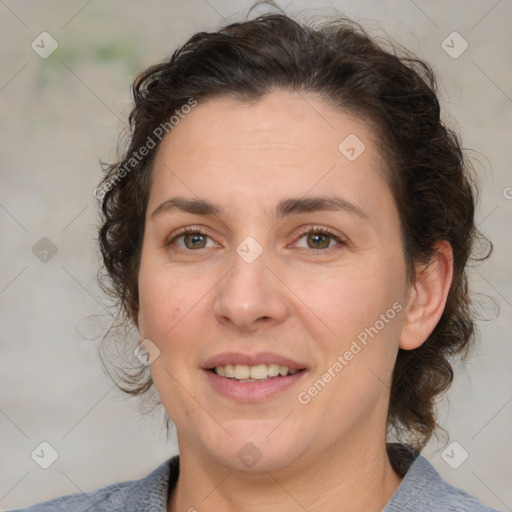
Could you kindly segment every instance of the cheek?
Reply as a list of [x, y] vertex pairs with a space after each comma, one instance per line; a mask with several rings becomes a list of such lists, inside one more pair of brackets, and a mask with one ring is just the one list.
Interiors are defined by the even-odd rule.
[[177, 279], [175, 274], [147, 261], [142, 261], [139, 276], [139, 330], [141, 338], [148, 338], [158, 347], [160, 354], [151, 365], [150, 369], [156, 390], [168, 414], [174, 421], [177, 416], [190, 414], [191, 403], [183, 389], [192, 389], [192, 383], [189, 378], [197, 369], [194, 365], [194, 345], [189, 341], [200, 334], [192, 332], [196, 326], [188, 321], [194, 309], [194, 299], [197, 304], [198, 298], [192, 297], [190, 291], [196, 289]]
[[330, 303], [326, 303], [324, 311], [326, 321], [335, 333], [335, 336], [324, 337], [323, 350], [326, 354], [324, 366], [318, 369], [320, 374], [332, 367], [337, 376], [331, 389], [323, 398], [325, 407], [332, 407], [331, 398], [336, 395], [336, 412], [341, 414], [345, 407], [357, 416], [364, 410], [369, 411], [388, 391], [396, 358], [403, 317], [402, 289], [395, 283], [400, 282], [396, 274], [393, 282], [386, 273], [371, 271], [366, 268], [357, 273], [353, 272], [344, 276], [337, 281], [339, 292], [333, 295]]
[[142, 262], [139, 277], [139, 332], [141, 337], [150, 339], [159, 348], [161, 356], [150, 366], [157, 389], [161, 389], [162, 376], [166, 387], [170, 384], [167, 372], [170, 372], [182, 381], [188, 380], [188, 374], [197, 370], [197, 340], [204, 339], [204, 327], [205, 315], [202, 309], [208, 297], [204, 297], [209, 288], [204, 277], [193, 278], [180, 276], [174, 270], [146, 262]]
[[140, 302], [139, 315], [139, 332], [141, 337], [148, 338], [157, 343], [162, 350], [166, 350], [170, 349], [168, 340], [171, 340], [176, 331], [179, 330], [180, 320], [183, 318], [186, 305], [178, 300], [179, 297], [176, 290], [171, 293], [159, 293], [162, 291], [152, 288], [146, 294], [143, 289], [139, 291]]
[[[153, 258], [143, 256], [140, 267], [138, 283], [139, 297], [139, 329], [141, 336], [161, 338], [174, 329], [177, 324], [187, 311], [191, 310], [200, 297], [200, 291], [194, 283], [186, 283], [182, 280], [171, 269], [167, 268]], [[197, 295], [193, 290], [198, 290]]]
[[333, 277], [330, 286], [330, 291], [323, 300], [319, 300], [319, 311], [327, 312], [338, 333], [348, 335], [353, 335], [377, 321], [380, 315], [385, 313], [401, 296], [401, 292], [396, 283], [387, 278], [387, 272], [392, 273], [389, 268], [385, 271], [378, 265], [373, 265], [367, 261], [361, 265], [355, 266]]
[[367, 260], [362, 266], [351, 268], [349, 272], [344, 272], [332, 280], [332, 291], [328, 295], [330, 299], [319, 305], [319, 311], [323, 312], [322, 316], [335, 334], [323, 348], [330, 353], [329, 360], [335, 361], [338, 355], [343, 355], [347, 351], [357, 352], [357, 355], [348, 354], [351, 370], [345, 373], [356, 379], [369, 375], [369, 368], [382, 377], [386, 381], [395, 361], [403, 320], [405, 281], [405, 270], [400, 262], [391, 258], [375, 258], [374, 261]]

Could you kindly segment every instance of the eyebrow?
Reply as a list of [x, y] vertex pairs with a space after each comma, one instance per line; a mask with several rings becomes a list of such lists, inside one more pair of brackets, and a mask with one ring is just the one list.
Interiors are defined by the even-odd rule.
[[[332, 196], [328, 197], [292, 198], [284, 199], [279, 202], [274, 210], [273, 217], [279, 219], [289, 216], [318, 211], [342, 211], [354, 214], [363, 219], [369, 219], [368, 215], [358, 206], [338, 196]], [[176, 210], [198, 215], [205, 215], [222, 216], [225, 212], [223, 207], [219, 205], [203, 199], [190, 199], [179, 196], [168, 199], [162, 202], [151, 214], [152, 218], [165, 212]]]

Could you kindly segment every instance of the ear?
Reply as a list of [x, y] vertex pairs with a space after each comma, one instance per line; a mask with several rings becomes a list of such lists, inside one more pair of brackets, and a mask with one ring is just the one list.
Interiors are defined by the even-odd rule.
[[448, 241], [439, 241], [435, 247], [435, 251], [429, 264], [420, 266], [417, 270], [415, 280], [411, 287], [405, 312], [405, 317], [399, 343], [400, 348], [407, 350], [415, 349], [422, 345], [437, 325], [443, 313], [453, 277], [453, 251]]

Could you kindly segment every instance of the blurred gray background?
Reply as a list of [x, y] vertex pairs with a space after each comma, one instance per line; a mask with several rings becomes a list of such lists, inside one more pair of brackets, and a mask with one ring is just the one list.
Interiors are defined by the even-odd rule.
[[[99, 159], [113, 160], [119, 132], [125, 127], [131, 104], [130, 85], [137, 72], [167, 56], [199, 30], [215, 30], [221, 24], [243, 18], [252, 2], [223, 0], [152, 1], [68, 1], [0, 0], [0, 107], [1, 115], [0, 174], [0, 225], [2, 236], [0, 274], [1, 403], [0, 407], [1, 451], [0, 507], [7, 510], [64, 494], [91, 490], [118, 481], [141, 478], [178, 450], [174, 439], [166, 441], [159, 414], [141, 415], [137, 399], [124, 397], [102, 369], [96, 340], [108, 327], [105, 300], [94, 278], [99, 262], [95, 241], [98, 219], [93, 191], [101, 175]], [[293, 16], [306, 9], [317, 15], [330, 14], [332, 6], [363, 24], [372, 34], [390, 36], [433, 64], [438, 77], [444, 120], [462, 133], [464, 147], [470, 148], [483, 187], [478, 215], [481, 230], [495, 242], [494, 256], [472, 272], [472, 289], [494, 298], [502, 310], [497, 320], [480, 322], [480, 341], [465, 371], [459, 372], [447, 399], [440, 406], [440, 418], [448, 430], [450, 446], [433, 441], [423, 453], [446, 479], [500, 510], [512, 510], [512, 352], [510, 338], [512, 319], [512, 282], [510, 272], [512, 205], [511, 141], [512, 73], [511, 0], [434, 1], [406, 0], [337, 1], [283, 0], [277, 3]], [[52, 450], [41, 442], [49, 443], [59, 456], [47, 470], [36, 463], [40, 452], [51, 458]], [[497, 314], [482, 298], [482, 315], [491, 318]]]

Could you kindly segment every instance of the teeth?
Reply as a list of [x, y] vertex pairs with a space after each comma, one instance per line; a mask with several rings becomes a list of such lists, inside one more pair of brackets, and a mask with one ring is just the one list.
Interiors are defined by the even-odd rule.
[[280, 375], [285, 376], [287, 375], [289, 371], [287, 367], [283, 366], [279, 366], [279, 371]]
[[229, 364], [224, 367], [225, 371], [225, 376], [229, 378], [234, 378], [235, 376], [235, 366], [230, 364]]
[[272, 364], [268, 365], [268, 373], [269, 377], [275, 377], [279, 375], [279, 365], [275, 364]]
[[250, 367], [243, 367], [249, 369], [249, 375], [251, 379], [263, 379], [268, 377], [268, 370], [267, 365], [263, 364], [255, 366]]
[[249, 379], [254, 380], [263, 380], [272, 377], [292, 375], [298, 371], [296, 370], [291, 370], [287, 367], [276, 364], [262, 364], [254, 366], [228, 364], [224, 366], [218, 366], [214, 369], [216, 374], [223, 377], [232, 378], [239, 380], [245, 380]]
[[241, 365], [235, 365], [234, 375], [235, 379], [241, 380], [242, 379], [248, 379], [250, 376], [250, 370], [249, 366]]

